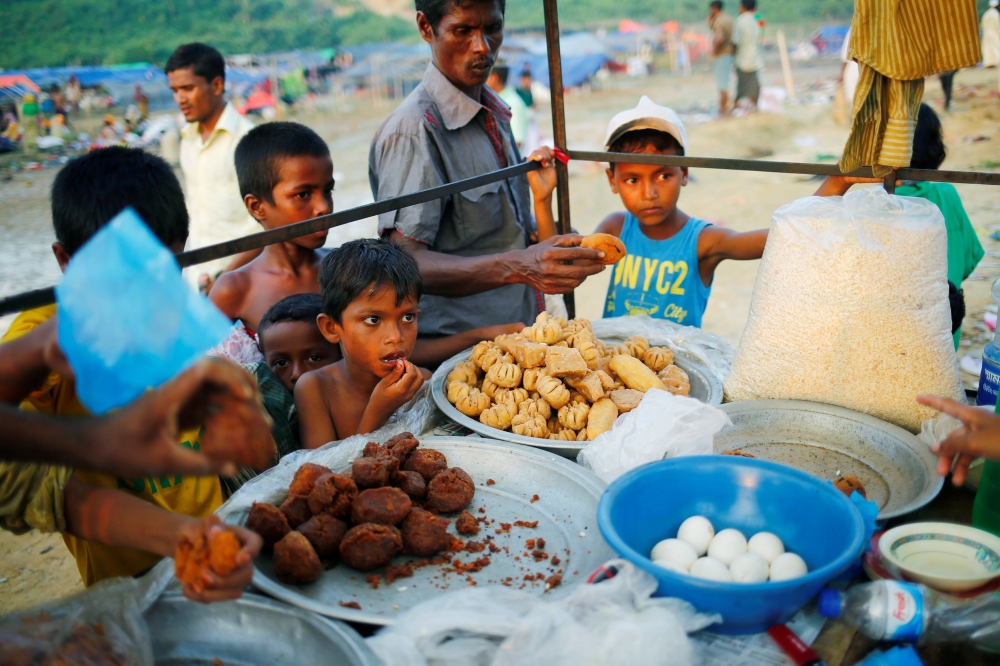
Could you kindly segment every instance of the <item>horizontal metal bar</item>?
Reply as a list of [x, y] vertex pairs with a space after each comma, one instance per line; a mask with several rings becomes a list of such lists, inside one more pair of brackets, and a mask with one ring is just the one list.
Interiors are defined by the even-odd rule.
[[[575, 160], [672, 166], [732, 170], [812, 175], [865, 177], [870, 178], [874, 177], [870, 167], [863, 167], [846, 174], [841, 172], [838, 165], [830, 165], [743, 159], [715, 158], [584, 151], [569, 150], [568, 155]], [[930, 170], [905, 168], [897, 170], [897, 179], [909, 180], [975, 184], [1000, 185], [1000, 173]]]

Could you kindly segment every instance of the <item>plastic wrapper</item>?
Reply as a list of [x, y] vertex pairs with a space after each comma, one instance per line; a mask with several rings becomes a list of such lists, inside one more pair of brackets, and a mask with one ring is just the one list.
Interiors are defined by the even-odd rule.
[[81, 401], [91, 412], [99, 414], [131, 402], [149, 388], [160, 385], [194, 362], [226, 336], [231, 324], [214, 306], [187, 285], [171, 252], [161, 244], [131, 209], [126, 209], [90, 239], [74, 256], [56, 290], [59, 343], [75, 373], [77, 393]]
[[879, 187], [852, 192], [843, 197], [808, 197], [779, 208], [775, 214], [754, 289], [748, 321], [724, 388], [727, 401], [768, 398], [808, 400], [843, 406], [919, 432], [922, 422], [936, 413], [914, 401], [917, 394], [925, 393], [965, 400], [953, 346], [947, 276], [947, 234], [939, 208], [923, 199], [889, 195]]
[[206, 352], [207, 355], [228, 360], [236, 364], [245, 365], [264, 362], [264, 358], [256, 339], [250, 336], [242, 322], [238, 320], [230, 329], [228, 335], [217, 345]]
[[166, 560], [141, 579], [119, 578], [105, 580], [78, 594], [0, 618], [0, 663], [13, 666], [36, 664], [63, 664], [75, 666], [95, 665], [110, 666], [154, 666], [149, 629], [142, 614], [162, 592], [172, 574], [172, 561]]
[[329, 443], [317, 449], [303, 449], [284, 456], [276, 466], [264, 473], [248, 481], [226, 502], [216, 512], [224, 522], [241, 522], [254, 502], [280, 504], [285, 497], [295, 472], [305, 463], [310, 462], [326, 466], [334, 471], [348, 467], [354, 459], [360, 457], [365, 444], [371, 441], [382, 442], [396, 434], [408, 431], [419, 437], [431, 433], [441, 416], [430, 397], [430, 385], [426, 382], [416, 396], [397, 410], [384, 426], [372, 433], [357, 435], [338, 441]]
[[620, 475], [640, 465], [670, 457], [713, 454], [713, 436], [732, 421], [722, 410], [685, 396], [676, 396], [661, 390], [649, 390], [637, 408], [619, 417], [610, 431], [604, 432], [583, 448], [578, 455], [577, 462], [594, 473], [609, 484]]
[[366, 641], [383, 663], [398, 666], [594, 666], [607, 664], [684, 665], [696, 663], [696, 651], [687, 635], [722, 619], [717, 615], [698, 614], [690, 603], [674, 598], [653, 598], [658, 583], [651, 575], [620, 559], [609, 562], [620, 570], [615, 577], [598, 584], [578, 586], [570, 595], [555, 601], [503, 587], [476, 587], [445, 593], [406, 612], [395, 625], [384, 628]]
[[664, 320], [651, 318], [647, 315], [631, 316], [591, 320], [592, 330], [597, 338], [607, 341], [622, 341], [633, 336], [642, 336], [653, 346], [667, 347], [676, 355], [682, 355], [695, 359], [708, 368], [721, 382], [729, 374], [735, 353], [731, 345], [722, 337], [699, 328], [683, 326]]

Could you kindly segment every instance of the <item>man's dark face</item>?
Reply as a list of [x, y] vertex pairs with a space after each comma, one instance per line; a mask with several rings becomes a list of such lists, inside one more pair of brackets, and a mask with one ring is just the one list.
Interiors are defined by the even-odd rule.
[[417, 12], [417, 22], [423, 39], [431, 45], [434, 64], [457, 87], [467, 93], [486, 83], [504, 37], [504, 15], [497, 1], [471, 1], [449, 3], [448, 10], [434, 31], [423, 12]]

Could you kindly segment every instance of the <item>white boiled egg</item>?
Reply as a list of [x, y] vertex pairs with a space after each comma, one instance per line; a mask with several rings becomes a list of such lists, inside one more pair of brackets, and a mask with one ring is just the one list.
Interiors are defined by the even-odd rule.
[[688, 571], [691, 565], [698, 557], [698, 555], [693, 546], [687, 542], [675, 538], [663, 540], [656, 544], [652, 550], [650, 557], [655, 563], [664, 560], [672, 562], [683, 568], [685, 572]]
[[710, 542], [715, 534], [714, 528], [709, 520], [702, 516], [692, 516], [684, 521], [681, 525], [678, 531], [677, 538], [690, 544], [694, 549], [698, 556], [702, 556], [706, 554]]
[[706, 556], [698, 558], [692, 565], [690, 571], [690, 575], [704, 579], [722, 582], [732, 582], [732, 577], [728, 568], [721, 562], [715, 558]]
[[671, 560], [662, 559], [660, 560], [653, 560], [654, 564], [668, 570], [679, 574], [690, 575], [688, 569], [679, 565]]
[[729, 568], [734, 582], [743, 583], [758, 583], [768, 581], [769, 571], [768, 563], [758, 553], [748, 552], [739, 556], [731, 563]]
[[728, 567], [737, 557], [747, 552], [747, 541], [744, 535], [736, 529], [729, 528], [721, 531], [713, 538], [709, 545], [707, 552], [709, 556], [718, 560]]
[[747, 551], [760, 555], [769, 565], [780, 555], [786, 551], [781, 540], [775, 535], [769, 532], [758, 532], [751, 537], [748, 543]]
[[803, 559], [795, 553], [786, 552], [780, 555], [771, 563], [770, 570], [770, 580], [775, 582], [788, 580], [804, 576], [809, 572]]

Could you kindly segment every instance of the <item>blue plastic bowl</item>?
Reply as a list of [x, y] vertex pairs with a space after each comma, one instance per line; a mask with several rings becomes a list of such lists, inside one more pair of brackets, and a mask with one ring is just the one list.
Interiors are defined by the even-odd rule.
[[[829, 483], [790, 467], [765, 461], [733, 456], [714, 455], [683, 457], [647, 464], [622, 475], [609, 486], [598, 505], [598, 525], [606, 541], [620, 556], [653, 575], [659, 583], [656, 595], [683, 598], [705, 613], [720, 613], [723, 623], [711, 626], [710, 631], [731, 634], [757, 633], [788, 620], [832, 579], [845, 571], [863, 550], [864, 522], [852, 502]], [[734, 527], [749, 537], [760, 530], [775, 533], [790, 551], [802, 556], [809, 569], [807, 576], [787, 581], [746, 584], [716, 582], [678, 574], [655, 565], [647, 556], [658, 541], [676, 536], [680, 524], [693, 514], [708, 517], [717, 531]]]

